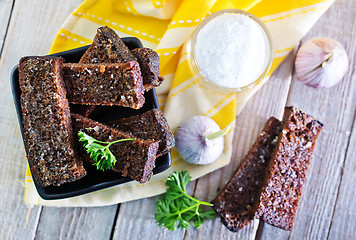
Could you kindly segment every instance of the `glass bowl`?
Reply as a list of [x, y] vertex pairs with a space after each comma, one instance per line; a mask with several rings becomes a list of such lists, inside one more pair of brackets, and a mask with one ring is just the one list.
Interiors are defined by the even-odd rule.
[[[214, 13], [210, 15], [201, 22], [197, 28], [192, 38], [191, 43], [190, 49], [191, 61], [194, 69], [200, 76], [203, 81], [202, 82], [207, 84], [215, 89], [219, 89], [223, 91], [234, 92], [240, 92], [251, 88], [262, 81], [269, 70], [271, 66], [273, 58], [273, 48], [271, 36], [267, 28], [261, 20], [255, 16], [248, 12], [242, 10], [234, 9], [226, 9]], [[195, 55], [196, 45], [198, 36], [202, 29], [212, 20], [219, 16], [223, 15], [226, 14], [241, 14], [247, 16], [251, 19], [260, 27], [261, 31], [265, 36], [266, 51], [264, 65], [261, 69], [263, 70], [259, 76], [252, 82], [244, 86], [240, 87], [232, 88], [224, 86], [219, 85], [209, 79], [209, 78], [199, 66], [198, 62]]]

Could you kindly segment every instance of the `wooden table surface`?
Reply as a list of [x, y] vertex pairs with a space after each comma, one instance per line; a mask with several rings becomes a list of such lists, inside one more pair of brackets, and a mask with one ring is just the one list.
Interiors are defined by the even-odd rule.
[[229, 232], [221, 223], [219, 218], [204, 223], [200, 229], [178, 230], [174, 232], [158, 227], [154, 220], [154, 204], [158, 197], [154, 197], [110, 206], [89, 208], [58, 208], [34, 206], [29, 212], [23, 201], [24, 189], [20, 182], [24, 179], [26, 159], [11, 93], [9, 73], [23, 55], [43, 55], [47, 53], [59, 27], [81, 0], [34, 0], [0, 0], [0, 166], [0, 239], [230, 239], [335, 239], [356, 239], [356, 190], [356, 131], [355, 127], [356, 87], [356, 0], [337, 0], [334, 4], [309, 32], [305, 39], [317, 36], [326, 36], [339, 40], [345, 47], [349, 55], [350, 67], [343, 81], [330, 89], [320, 90], [309, 88], [296, 81], [293, 72], [294, 50], [273, 75], [269, 81], [249, 102], [237, 119], [232, 159], [228, 166], [203, 177], [188, 186], [191, 193], [204, 200], [211, 201], [230, 177], [242, 157], [246, 154], [268, 117], [273, 116], [281, 118], [284, 106], [289, 105], [301, 108], [323, 122], [325, 126], [318, 142], [298, 210], [293, 232], [284, 231], [255, 220], [238, 233]]

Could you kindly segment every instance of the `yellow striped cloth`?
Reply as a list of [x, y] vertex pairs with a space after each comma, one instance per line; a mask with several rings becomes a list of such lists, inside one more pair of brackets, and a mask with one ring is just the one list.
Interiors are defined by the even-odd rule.
[[[173, 131], [186, 119], [195, 115], [204, 115], [210, 117], [218, 123], [221, 128], [234, 123], [236, 114], [240, 112], [248, 100], [261, 86], [278, 66], [289, 52], [299, 41], [319, 18], [332, 4], [333, 0], [244, 0], [238, 1], [226, 0], [98, 0], [85, 0], [67, 19], [59, 31], [49, 53], [58, 52], [90, 44], [98, 27], [106, 25], [115, 30], [120, 37], [133, 36], [138, 37], [142, 42], [144, 46], [152, 48], [158, 52], [160, 56], [161, 74], [165, 77], [165, 81], [157, 90], [159, 101]], [[242, 93], [222, 93], [209, 89], [203, 89], [198, 83], [198, 76], [190, 70], [189, 61], [189, 48], [190, 38], [197, 26], [205, 17], [217, 11], [230, 8], [242, 9], [250, 12], [260, 18], [267, 26], [272, 36], [274, 47], [274, 57], [272, 67], [268, 75], [262, 83], [249, 90]], [[194, 179], [198, 178], [228, 164], [231, 158], [233, 133], [231, 132], [225, 136], [225, 146], [223, 154], [215, 163], [207, 166], [194, 166], [183, 161], [175, 150], [172, 151], [172, 165], [167, 171], [153, 176], [148, 183], [141, 185], [135, 182], [131, 182], [96, 192], [68, 199], [46, 201], [40, 198], [35, 189], [29, 169], [27, 169], [25, 183], [25, 203], [30, 205], [61, 206], [101, 206], [158, 195], [165, 191], [164, 179], [174, 171], [184, 169], [188, 170]]]

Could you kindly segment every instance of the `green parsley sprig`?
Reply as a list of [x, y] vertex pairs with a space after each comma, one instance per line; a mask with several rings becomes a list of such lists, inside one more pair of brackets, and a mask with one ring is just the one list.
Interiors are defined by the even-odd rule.
[[81, 131], [78, 132], [79, 139], [86, 151], [86, 152], [90, 154], [90, 158], [92, 158], [94, 162], [93, 165], [95, 165], [99, 171], [100, 170], [105, 171], [105, 170], [110, 169], [116, 164], [116, 158], [110, 150], [109, 147], [114, 144], [117, 143], [125, 141], [131, 141], [136, 140], [135, 138], [127, 139], [122, 139], [110, 142], [105, 142], [97, 140], [96, 139]]
[[161, 199], [156, 202], [156, 209], [155, 218], [159, 226], [163, 226], [167, 228], [173, 232], [177, 227], [183, 229], [188, 229], [192, 221], [196, 228], [199, 228], [205, 220], [214, 218], [216, 215], [214, 211], [212, 210], [205, 212], [201, 209], [200, 205], [211, 206], [213, 205], [207, 202], [201, 201], [189, 195], [186, 190], [186, 185], [190, 182], [191, 178], [188, 172], [184, 170], [180, 172], [175, 172], [170, 175], [166, 180], [166, 185], [168, 188], [166, 193]]

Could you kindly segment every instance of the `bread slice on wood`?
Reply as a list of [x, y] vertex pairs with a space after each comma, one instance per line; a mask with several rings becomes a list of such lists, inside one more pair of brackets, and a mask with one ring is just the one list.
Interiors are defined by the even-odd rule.
[[[118, 160], [112, 170], [121, 173], [122, 176], [131, 178], [141, 183], [144, 183], [148, 181], [152, 175], [155, 164], [155, 160], [159, 145], [159, 141], [149, 140], [145, 140], [137, 138], [135, 141], [126, 141], [113, 144], [110, 148], [111, 151]], [[102, 124], [88, 118], [86, 118], [77, 114], [72, 114], [72, 123], [76, 138], [78, 139], [77, 131], [82, 131], [100, 141], [109, 142], [121, 139], [133, 138], [133, 136], [128, 133], [119, 130]], [[86, 152], [77, 140], [79, 151], [83, 159], [89, 162], [93, 163], [93, 161]]]
[[277, 138], [281, 128], [281, 122], [275, 118], [271, 117], [267, 122], [264, 128], [251, 148], [241, 164], [237, 169], [230, 180], [217, 197], [212, 201], [213, 207], [220, 217], [224, 225], [231, 231], [235, 232], [239, 230], [249, 223], [254, 218], [256, 210], [258, 206], [260, 193], [266, 181], [266, 175], [268, 166], [271, 159], [271, 154], [277, 142]]
[[217, 197], [213, 201], [213, 207], [220, 216], [224, 224], [232, 231], [237, 231], [246, 225], [254, 218], [258, 218], [274, 226], [287, 230], [292, 230], [294, 220], [299, 201], [302, 194], [302, 188], [305, 181], [307, 172], [313, 153], [315, 142], [324, 125], [302, 111], [293, 107], [286, 107], [282, 123], [274, 118], [269, 119], [264, 129], [251, 149], [228, 183]]
[[149, 48], [136, 48], [131, 51], [136, 58], [139, 63], [140, 66], [143, 79], [143, 84], [146, 92], [147, 91], [158, 86], [163, 82], [164, 78], [160, 76], [159, 69], [159, 57], [157, 53], [151, 49]]
[[68, 63], [63, 64], [63, 75], [66, 85], [68, 99], [70, 103], [89, 105], [118, 105], [135, 109], [141, 108], [145, 102], [143, 86], [141, 74], [138, 62], [137, 61], [134, 61], [121, 64], [113, 63], [90, 64]]
[[81, 161], [75, 157], [71, 120], [64, 84], [61, 74], [63, 59], [55, 57], [34, 57], [25, 57], [20, 60], [19, 67], [19, 80], [21, 91], [21, 104], [23, 128], [26, 151], [32, 175], [37, 183], [43, 186], [47, 186], [52, 185], [56, 186], [77, 180], [86, 175], [86, 171], [83, 167]]
[[154, 140], [159, 141], [159, 148], [157, 156], [163, 155], [169, 152], [173, 148], [175, 144], [175, 140], [173, 134], [170, 129], [167, 121], [162, 112], [158, 109], [152, 109], [142, 114], [109, 122], [108, 125], [121, 130], [127, 132], [136, 137], [143, 139], [150, 139]]
[[272, 158], [266, 185], [263, 188], [260, 196], [259, 205], [256, 213], [256, 217], [274, 226], [287, 230], [292, 230], [295, 216], [302, 192], [302, 188], [307, 176], [307, 171], [313, 155], [314, 146], [318, 136], [322, 129], [323, 124], [316, 120], [299, 109], [292, 107], [286, 107], [282, 123], [282, 130], [279, 135], [277, 146], [272, 154]]

